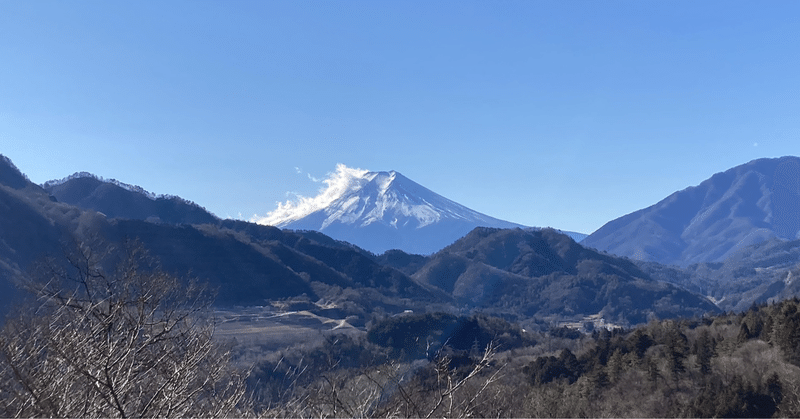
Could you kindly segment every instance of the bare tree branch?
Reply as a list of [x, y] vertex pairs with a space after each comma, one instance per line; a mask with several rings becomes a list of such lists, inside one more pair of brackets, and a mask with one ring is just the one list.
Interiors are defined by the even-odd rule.
[[109, 275], [108, 259], [112, 252], [97, 253], [93, 247], [83, 245], [66, 255], [67, 265], [45, 263], [36, 270], [28, 286], [39, 298], [39, 305], [28, 314], [9, 320], [0, 337], [0, 416], [106, 416], [110, 417], [151, 416], [224, 416], [234, 414], [244, 395], [245, 372], [236, 371], [229, 364], [230, 353], [213, 341], [214, 322], [208, 317], [211, 299], [203, 288], [191, 283], [187, 286], [151, 264], [140, 246], [125, 246], [114, 251], [122, 259]]

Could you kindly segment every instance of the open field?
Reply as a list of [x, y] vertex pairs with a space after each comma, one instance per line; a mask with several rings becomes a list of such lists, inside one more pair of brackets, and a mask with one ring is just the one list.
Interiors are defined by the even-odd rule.
[[228, 310], [214, 312], [217, 319], [216, 337], [224, 341], [235, 339], [240, 344], [251, 347], [256, 346], [264, 350], [279, 350], [300, 344], [308, 343], [313, 344], [330, 332], [343, 333], [350, 335], [359, 335], [365, 332], [351, 325], [344, 319], [333, 319], [317, 315], [306, 310], [292, 311], [277, 311], [270, 307], [250, 307], [239, 310]]

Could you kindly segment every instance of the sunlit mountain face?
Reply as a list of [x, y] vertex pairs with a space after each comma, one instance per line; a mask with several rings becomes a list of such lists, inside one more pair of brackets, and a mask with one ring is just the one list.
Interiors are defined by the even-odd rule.
[[478, 226], [506, 228], [514, 228], [523, 226], [491, 217], [468, 208], [431, 191], [395, 171], [376, 172], [354, 169], [339, 165], [336, 172], [326, 182], [327, 188], [314, 198], [301, 198], [298, 202], [279, 204], [278, 208], [265, 217], [257, 217], [252, 220], [259, 223], [288, 229], [321, 231], [334, 238], [352, 243], [376, 253], [381, 253], [390, 249], [400, 249], [410, 253], [430, 254], [450, 244]]
[[679, 265], [707, 262], [721, 262], [743, 248], [769, 239], [792, 240], [800, 238], [800, 158], [790, 156], [772, 159], [758, 159], [717, 174], [697, 185], [674, 193], [652, 206], [610, 221], [585, 239], [582, 244], [632, 259]]

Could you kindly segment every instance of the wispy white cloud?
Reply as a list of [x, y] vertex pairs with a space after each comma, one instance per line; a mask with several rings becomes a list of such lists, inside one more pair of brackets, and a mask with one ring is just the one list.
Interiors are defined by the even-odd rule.
[[[308, 176], [313, 182], [323, 182], [326, 186], [320, 189], [318, 195], [314, 197], [306, 197], [295, 193], [295, 199], [277, 203], [277, 208], [264, 216], [254, 215], [249, 221], [264, 225], [282, 226], [290, 222], [304, 217], [326, 207], [349, 191], [357, 189], [364, 182], [369, 181], [365, 177], [370, 171], [358, 168], [350, 168], [342, 164], [337, 164], [335, 172], [329, 173], [325, 179], [316, 179], [309, 174]], [[303, 172], [297, 168], [298, 174]]]
[[[311, 181], [318, 183], [322, 182], [325, 179], [320, 179], [313, 176], [309, 173], [305, 173]], [[301, 175], [305, 172], [301, 168], [296, 166], [295, 169], [296, 173]]]

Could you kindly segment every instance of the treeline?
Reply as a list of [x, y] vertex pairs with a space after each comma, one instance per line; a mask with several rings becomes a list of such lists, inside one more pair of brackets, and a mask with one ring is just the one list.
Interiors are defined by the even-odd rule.
[[25, 284], [38, 297], [32, 307], [22, 307], [0, 330], [0, 417], [160, 416], [388, 417], [800, 417], [800, 301], [796, 298], [772, 305], [752, 306], [748, 311], [694, 319], [653, 321], [632, 330], [598, 330], [589, 336], [567, 328], [531, 332], [503, 319], [480, 314], [408, 313], [372, 320], [366, 333], [351, 329], [348, 333], [320, 332], [320, 344], [260, 354], [257, 359], [244, 358], [256, 350], [215, 341], [209, 294], [201, 287], [189, 286], [160, 270], [136, 244], [115, 251], [116, 266], [100, 262], [109, 258], [81, 244], [67, 254], [67, 264], [43, 263]]
[[743, 314], [730, 313], [702, 319], [654, 321], [632, 330], [600, 330], [586, 336], [560, 327], [547, 333], [528, 333], [503, 320], [479, 315], [467, 317], [440, 313], [408, 315], [389, 318], [372, 326], [365, 338], [329, 337], [324, 345], [310, 350], [285, 353], [279, 359], [259, 364], [249, 379], [261, 413], [273, 416], [364, 416], [583, 417], [587, 416], [642, 417], [800, 417], [800, 301], [795, 299], [772, 305], [755, 306]]
[[577, 355], [568, 349], [561, 350], [560, 354], [540, 357], [524, 366], [523, 371], [531, 387], [528, 412], [534, 416], [567, 416], [708, 417], [751, 417], [798, 416], [799, 379], [796, 354], [799, 348], [789, 342], [800, 329], [797, 316], [798, 301], [794, 300], [768, 307], [756, 307], [741, 315], [727, 314], [710, 319], [654, 322], [631, 331], [603, 331], [595, 333]]

